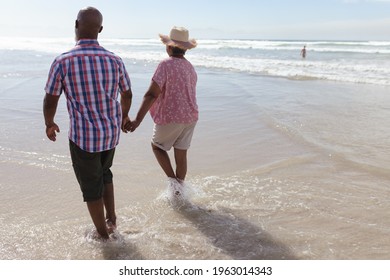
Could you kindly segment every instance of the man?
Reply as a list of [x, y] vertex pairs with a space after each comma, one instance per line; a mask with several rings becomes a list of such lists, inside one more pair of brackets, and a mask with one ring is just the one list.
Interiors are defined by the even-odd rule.
[[[169, 57], [160, 62], [154, 74], [149, 88], [144, 97], [136, 117], [133, 122], [126, 124], [126, 128], [132, 132], [136, 130], [149, 110], [155, 124], [152, 140], [152, 148], [156, 158], [161, 167], [167, 176], [171, 187], [175, 195], [181, 195], [184, 186], [184, 182], [187, 172], [187, 150], [189, 149], [196, 124], [198, 120], [198, 107], [196, 99], [196, 94], [197, 74], [193, 66], [185, 57], [186, 51], [196, 47], [198, 43], [193, 39], [189, 39], [189, 33], [187, 29], [183, 27], [173, 27], [170, 32], [170, 35], [160, 35], [162, 43], [166, 45], [166, 51]], [[174, 171], [167, 151], [174, 147], [174, 155], [176, 167]]]
[[302, 50], [301, 49], [301, 54], [302, 58], [306, 58], [306, 46], [305, 44]]
[[[69, 143], [73, 167], [92, 220], [100, 237], [105, 240], [109, 239], [109, 235], [116, 227], [116, 218], [112, 174], [110, 170], [114, 156], [115, 148], [118, 143], [121, 129], [125, 132], [124, 125], [131, 122], [128, 116], [132, 99], [131, 82], [122, 60], [117, 56], [101, 47], [97, 41], [98, 35], [102, 30], [103, 15], [95, 8], [87, 7], [79, 11], [75, 24], [76, 46], [72, 49], [56, 58], [51, 67], [45, 89], [46, 93], [44, 100], [43, 108], [47, 137], [52, 141], [56, 141], [56, 133], [61, 131], [54, 120], [60, 94], [65, 93], [70, 120]], [[120, 103], [116, 100], [121, 93]]]

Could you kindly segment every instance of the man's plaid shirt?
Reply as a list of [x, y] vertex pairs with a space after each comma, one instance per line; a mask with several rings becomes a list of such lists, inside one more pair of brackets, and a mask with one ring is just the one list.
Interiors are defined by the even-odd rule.
[[57, 57], [52, 64], [45, 89], [46, 93], [58, 96], [63, 92], [65, 92], [70, 121], [69, 139], [82, 149], [88, 152], [98, 152], [112, 149], [118, 145], [121, 128], [122, 115], [120, 103], [118, 100], [119, 93], [130, 89], [131, 85], [130, 79], [123, 63], [119, 57], [100, 46], [97, 40], [83, 39], [78, 41], [75, 47], [71, 50]]

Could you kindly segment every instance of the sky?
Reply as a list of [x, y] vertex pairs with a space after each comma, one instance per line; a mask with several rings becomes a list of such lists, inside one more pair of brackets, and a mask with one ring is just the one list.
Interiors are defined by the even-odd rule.
[[367, 40], [390, 41], [390, 0], [188, 0], [89, 0], [0, 0], [0, 37], [74, 37], [74, 23], [78, 12], [82, 7], [91, 6], [98, 8], [103, 15], [103, 31], [99, 38], [157, 38], [159, 33], [168, 34], [172, 26], [183, 26], [190, 30], [190, 37], [198, 39], [262, 39], [315, 40]]

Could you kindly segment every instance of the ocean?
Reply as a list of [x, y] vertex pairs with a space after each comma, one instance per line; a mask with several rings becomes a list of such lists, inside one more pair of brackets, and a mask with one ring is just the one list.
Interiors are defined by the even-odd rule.
[[[387, 122], [390, 116], [390, 42], [374, 42], [234, 40], [198, 40], [198, 48], [188, 51], [187, 56], [198, 72], [198, 99], [200, 117], [189, 153], [186, 200], [176, 202], [171, 196], [165, 176], [158, 165], [150, 148], [152, 121], [148, 116], [135, 133], [121, 135], [113, 166], [118, 224], [115, 240], [103, 244], [90, 238], [93, 227], [72, 169], [67, 141], [68, 119], [64, 97], [60, 99], [56, 120], [62, 130], [55, 144], [46, 139], [42, 111], [45, 84], [51, 63], [56, 56], [74, 46], [73, 38], [0, 38], [0, 223], [0, 260], [80, 260], [125, 259], [148, 260], [292, 260], [333, 260], [390, 259], [390, 206], [390, 128]], [[130, 116], [135, 116], [158, 62], [166, 57], [165, 48], [157, 39], [100, 39], [100, 44], [122, 57], [131, 78], [134, 96]], [[301, 58], [299, 52], [306, 44], [307, 58]]]
[[[388, 77], [390, 73], [390, 42], [384, 41], [286, 41], [280, 40], [276, 41], [262, 40], [199, 40], [199, 47], [191, 52], [191, 61], [195, 66], [209, 69], [240, 72], [256, 75], [288, 78], [294, 80], [324, 80], [357, 83], [385, 85], [390, 85]], [[155, 63], [163, 59], [166, 53], [161, 51], [161, 42], [157, 39], [101, 39], [101, 44], [125, 59], [141, 62]], [[59, 53], [72, 47], [74, 43], [70, 38], [54, 39], [2, 38], [0, 45], [2, 51], [31, 51], [38, 55], [42, 53]], [[304, 60], [300, 59], [300, 50], [306, 45], [308, 57]]]

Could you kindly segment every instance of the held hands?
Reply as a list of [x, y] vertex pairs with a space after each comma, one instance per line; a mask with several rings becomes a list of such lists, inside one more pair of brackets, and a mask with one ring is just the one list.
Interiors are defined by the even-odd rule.
[[140, 121], [136, 119], [137, 120], [135, 120], [131, 122], [130, 131], [133, 132], [136, 130], [139, 125], [140, 125], [141, 121]]
[[122, 120], [122, 126], [121, 128], [124, 133], [128, 133], [130, 131], [131, 121], [129, 117], [128, 116], [124, 116]]
[[122, 123], [122, 130], [124, 133], [133, 132], [134, 132], [139, 125], [140, 125], [141, 121], [137, 120], [131, 121], [129, 117], [127, 116], [123, 118]]
[[56, 132], [60, 133], [60, 130], [57, 124], [55, 123], [51, 123], [53, 124], [48, 124], [46, 127], [46, 134], [49, 139], [54, 142], [55, 140], [56, 142]]

